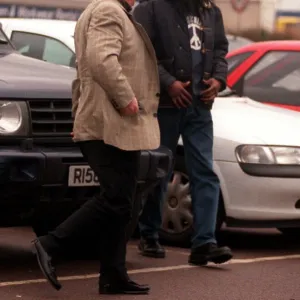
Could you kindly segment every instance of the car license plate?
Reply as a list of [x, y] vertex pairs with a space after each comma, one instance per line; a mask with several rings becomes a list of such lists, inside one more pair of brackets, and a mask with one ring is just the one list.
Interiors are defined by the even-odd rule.
[[99, 186], [99, 182], [97, 177], [94, 172], [89, 166], [85, 166], [81, 165], [82, 166], [70, 166], [69, 169], [68, 186], [71, 187], [80, 187], [95, 186]]

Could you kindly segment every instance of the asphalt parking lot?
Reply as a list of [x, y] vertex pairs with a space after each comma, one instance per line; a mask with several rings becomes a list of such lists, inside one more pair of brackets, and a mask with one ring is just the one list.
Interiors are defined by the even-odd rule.
[[293, 238], [287, 238], [274, 230], [238, 230], [224, 231], [221, 237], [223, 242], [225, 241], [234, 249], [235, 258], [229, 263], [221, 266], [193, 267], [187, 264], [188, 249], [183, 248], [167, 247], [167, 258], [158, 260], [143, 257], [137, 254], [136, 247], [137, 241], [131, 241], [128, 247], [128, 268], [132, 278], [141, 283], [147, 283], [151, 285], [151, 293], [147, 296], [101, 296], [97, 294], [98, 261], [90, 259], [75, 260], [59, 262], [56, 266], [58, 275], [63, 283], [63, 289], [58, 292], [52, 289], [45, 281], [30, 250], [30, 241], [34, 236], [29, 228], [9, 228], [0, 230], [0, 300], [18, 299], [31, 300], [48, 300], [52, 299], [75, 300], [92, 300], [101, 298], [120, 299], [126, 298], [135, 299], [147, 298], [153, 300], [159, 299], [170, 300], [180, 299], [215, 300], [296, 300], [300, 299], [300, 241]]

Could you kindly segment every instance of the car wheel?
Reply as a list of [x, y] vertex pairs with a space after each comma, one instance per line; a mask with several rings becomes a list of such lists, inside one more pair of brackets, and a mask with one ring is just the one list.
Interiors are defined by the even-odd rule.
[[283, 234], [287, 236], [291, 236], [292, 238], [292, 236], [297, 237], [300, 235], [300, 228], [278, 228], [279, 231]]
[[[168, 243], [184, 244], [189, 243], [193, 229], [193, 217], [191, 203], [191, 197], [189, 189], [189, 180], [185, 166], [184, 159], [182, 156], [177, 156], [173, 174], [168, 185], [164, 203], [162, 227], [160, 231], [160, 235], [161, 239]], [[222, 197], [220, 197], [220, 201], [217, 219], [217, 223], [216, 230], [220, 230], [225, 218], [225, 212]]]

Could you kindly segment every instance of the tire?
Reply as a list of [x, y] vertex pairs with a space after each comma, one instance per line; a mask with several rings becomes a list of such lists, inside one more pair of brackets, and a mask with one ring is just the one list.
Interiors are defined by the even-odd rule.
[[[176, 244], [189, 244], [193, 229], [193, 217], [191, 209], [191, 198], [189, 190], [189, 181], [185, 165], [184, 158], [182, 155], [177, 155], [176, 160], [175, 167], [168, 187], [164, 203], [162, 227], [160, 231], [160, 238], [167, 243]], [[216, 231], [220, 230], [225, 218], [225, 212], [222, 197], [220, 197], [220, 202], [218, 211]]]
[[283, 234], [290, 237], [295, 237], [299, 238], [300, 234], [300, 228], [278, 228], [279, 231]]

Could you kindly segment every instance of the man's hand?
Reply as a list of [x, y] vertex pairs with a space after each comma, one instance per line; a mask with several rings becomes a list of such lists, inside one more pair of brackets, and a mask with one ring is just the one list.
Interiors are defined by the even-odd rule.
[[188, 82], [175, 81], [174, 83], [169, 86], [168, 91], [169, 94], [172, 99], [172, 100], [177, 108], [186, 107], [192, 104], [192, 97], [191, 95], [186, 89], [190, 84], [189, 80]]
[[209, 87], [201, 93], [201, 97], [202, 101], [206, 102], [213, 101], [219, 92], [221, 88], [221, 83], [217, 80], [213, 78], [211, 78], [207, 80], [203, 80], [203, 82]]
[[138, 103], [136, 98], [134, 98], [126, 107], [119, 110], [120, 114], [123, 116], [133, 116], [137, 114], [139, 110], [139, 108]]

